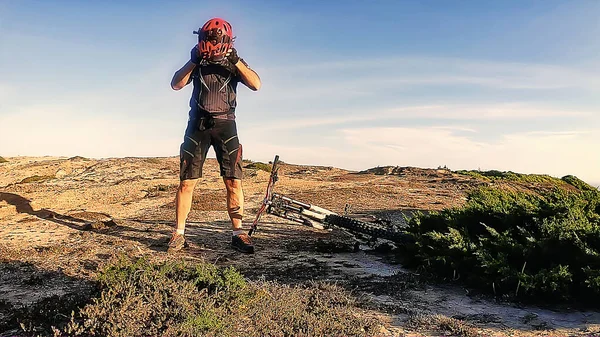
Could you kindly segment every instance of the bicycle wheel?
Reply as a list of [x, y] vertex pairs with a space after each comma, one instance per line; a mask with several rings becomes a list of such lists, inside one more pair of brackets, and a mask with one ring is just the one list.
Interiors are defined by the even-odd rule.
[[409, 243], [414, 241], [412, 236], [406, 233], [379, 224], [362, 221], [344, 216], [336, 215], [326, 215], [325, 221], [327, 224], [345, 229], [351, 232], [359, 233], [369, 235], [378, 238], [389, 240], [396, 243], [403, 244]]

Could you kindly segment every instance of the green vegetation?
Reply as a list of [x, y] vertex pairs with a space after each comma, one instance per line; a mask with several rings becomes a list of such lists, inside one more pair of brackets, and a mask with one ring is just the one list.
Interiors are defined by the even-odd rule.
[[504, 171], [492, 170], [488, 171], [468, 170], [470, 171], [463, 170], [455, 171], [455, 173], [471, 176], [486, 181], [508, 181], [529, 184], [542, 184], [563, 185], [563, 180], [548, 175], [532, 174], [523, 174], [510, 171]]
[[598, 190], [580, 179], [572, 175], [568, 175], [563, 177], [560, 179], [580, 190], [585, 191], [593, 191]]
[[67, 160], [79, 161], [77, 160], [86, 161], [90, 161], [90, 159], [80, 156], [73, 156], [75, 157], [71, 157]]
[[0, 156], [0, 163], [5, 163], [9, 161], [4, 158]]
[[164, 160], [160, 158], [156, 158], [152, 157], [153, 158], [144, 158], [144, 159], [147, 163], [154, 164], [160, 164], [164, 162]]
[[499, 295], [526, 299], [563, 300], [576, 300], [597, 303], [600, 298], [600, 192], [575, 177], [567, 176], [561, 180], [545, 176], [529, 176], [493, 171], [476, 173], [488, 177], [525, 181], [554, 182], [553, 187], [540, 192], [524, 192], [514, 188], [486, 187], [471, 191], [464, 207], [415, 216], [409, 223], [408, 231], [415, 239], [417, 243], [401, 248], [407, 264], [449, 279], [459, 279], [469, 285]]
[[416, 315], [409, 318], [407, 325], [409, 327], [416, 330], [439, 331], [443, 331], [452, 336], [471, 337], [482, 336], [476, 327], [474, 327], [462, 320], [441, 315]]
[[473, 177], [486, 181], [494, 182], [503, 181], [519, 183], [530, 185], [545, 185], [555, 187], [566, 187], [566, 183], [580, 190], [598, 190], [575, 176], [569, 175], [560, 178], [553, 177], [548, 175], [532, 174], [523, 174], [510, 171], [504, 171], [492, 170], [488, 171], [470, 170], [460, 170], [454, 172], [456, 173]]
[[248, 283], [234, 268], [219, 268], [211, 264], [183, 262], [152, 263], [145, 259], [132, 260], [127, 258], [122, 258], [104, 269], [99, 275], [101, 294], [72, 317], [64, 332], [71, 336], [276, 336], [328, 336], [332, 335], [359, 336], [372, 335], [377, 325], [375, 320], [357, 317], [353, 301], [346, 292], [332, 285], [314, 284], [309, 287], [287, 287], [272, 283]]
[[43, 176], [38, 175], [35, 175], [28, 177], [21, 180], [20, 183], [25, 183], [40, 182], [44, 182], [50, 180], [55, 179], [55, 176], [51, 175], [41, 175]]
[[147, 193], [146, 197], [155, 197], [161, 195], [161, 192], [173, 192], [177, 189], [178, 185], [174, 184], [166, 185], [162, 184], [158, 184], [158, 185], [150, 187], [146, 190], [145, 190]]
[[260, 162], [253, 162], [249, 164], [244, 167], [247, 168], [261, 170], [271, 173], [272, 165]]

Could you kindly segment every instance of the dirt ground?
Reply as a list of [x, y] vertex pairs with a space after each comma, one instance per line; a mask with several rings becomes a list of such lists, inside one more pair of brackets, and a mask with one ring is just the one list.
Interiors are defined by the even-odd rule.
[[[477, 336], [567, 336], [600, 334], [600, 313], [562, 308], [540, 308], [501, 302], [472, 292], [455, 284], [431, 284], [421, 281], [417, 274], [394, 262], [393, 256], [366, 247], [353, 253], [354, 238], [341, 230], [321, 231], [265, 215], [255, 236], [256, 254], [242, 255], [230, 249], [230, 232], [225, 202], [225, 190], [214, 159], [207, 160], [204, 177], [198, 184], [186, 232], [190, 245], [187, 250], [174, 256], [165, 252], [174, 219], [174, 197], [178, 182], [178, 158], [127, 158], [101, 159], [42, 157], [12, 157], [0, 165], [0, 337], [12, 333], [1, 329], [3, 318], [11, 310], [89, 290], [98, 268], [116, 254], [145, 255], [157, 260], [180, 258], [194, 259], [235, 266], [250, 280], [267, 279], [289, 284], [305, 283], [315, 279], [334, 282], [352, 290], [385, 326], [381, 333], [391, 336], [421, 336], [440, 335], [435, 326], [428, 326], [426, 317], [453, 318], [473, 327]], [[466, 190], [485, 183], [474, 178], [444, 170], [409, 168], [376, 168], [363, 172], [353, 172], [336, 168], [283, 164], [276, 189], [279, 193], [341, 213], [348, 202], [354, 215], [374, 214], [400, 223], [403, 215], [418, 210], [438, 210], [463, 204]], [[269, 174], [261, 170], [244, 169], [245, 221], [251, 222], [263, 197]]]

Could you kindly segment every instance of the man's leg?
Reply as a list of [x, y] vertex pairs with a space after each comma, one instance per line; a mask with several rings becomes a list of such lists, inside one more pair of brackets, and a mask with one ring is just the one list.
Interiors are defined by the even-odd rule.
[[187, 246], [184, 234], [185, 230], [186, 220], [191, 208], [193, 192], [198, 179], [190, 179], [188, 180], [181, 180], [179, 187], [176, 193], [175, 201], [176, 207], [176, 226], [168, 245], [168, 252], [176, 252]]
[[227, 208], [229, 216], [231, 220], [232, 226], [233, 231], [242, 230], [242, 223], [243, 213], [244, 199], [242, 186], [242, 182], [240, 179], [230, 178], [223, 178], [226, 186], [227, 192]]
[[242, 222], [243, 214], [244, 198], [242, 184], [243, 171], [242, 166], [242, 146], [239, 141], [235, 121], [231, 120], [215, 120], [215, 125], [213, 131], [213, 144], [217, 159], [219, 163], [221, 174], [227, 190], [227, 208], [232, 226], [232, 247], [244, 253], [253, 253], [254, 249], [249, 235], [243, 231]]
[[193, 192], [199, 178], [202, 177], [202, 168], [206, 154], [210, 145], [210, 135], [205, 132], [201, 132], [197, 130], [197, 121], [190, 120], [184, 136], [184, 141], [180, 147], [180, 183], [175, 197], [176, 211], [176, 222], [175, 229], [169, 244], [168, 252], [172, 252], [179, 251], [187, 245], [184, 234], [186, 221], [191, 208]]
[[233, 247], [241, 252], [250, 254], [254, 253], [254, 247], [248, 234], [244, 232], [242, 224], [244, 199], [241, 179], [229, 178], [223, 178], [227, 189], [227, 207], [232, 226], [232, 247]]
[[191, 208], [193, 193], [195, 187], [199, 179], [191, 179], [189, 180], [182, 180], [177, 191], [175, 200], [176, 210], [176, 231], [182, 234], [185, 229], [186, 220], [189, 214]]

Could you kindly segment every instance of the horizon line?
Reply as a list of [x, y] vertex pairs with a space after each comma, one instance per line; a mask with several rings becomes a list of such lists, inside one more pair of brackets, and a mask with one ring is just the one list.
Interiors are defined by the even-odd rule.
[[[528, 175], [548, 176], [559, 179], [570, 175], [578, 178], [587, 183], [587, 184], [600, 190], [600, 182], [589, 182], [573, 174], [567, 174], [560, 177], [544, 173], [524, 173], [508, 170], [499, 170], [495, 169], [483, 170], [479, 168], [475, 169], [459, 169], [455, 170], [441, 165], [436, 168], [434, 167], [424, 167], [407, 165], [403, 166], [399, 165], [380, 165], [374, 166], [361, 170], [355, 170], [329, 165], [325, 165], [301, 163], [293, 163], [285, 161], [281, 161], [285, 164], [300, 166], [311, 166], [336, 168], [351, 172], [362, 172], [377, 168], [385, 167], [416, 168], [434, 170], [443, 169], [452, 172], [464, 171], [485, 172], [493, 171], [514, 173]], [[0, 156], [5, 159], [10, 158], [44, 158], [71, 159], [79, 157], [84, 159], [97, 160], [125, 159], [130, 158], [139, 159], [162, 158], [177, 158], [179, 157], [179, 155], [165, 156], [120, 156], [98, 157], [89, 157], [78, 155], [73, 156], [51, 155], [44, 155], [38, 156], [32, 155]], [[243, 159], [243, 161], [258, 162], [262, 162], [257, 160], [247, 159]], [[215, 156], [209, 156], [205, 159], [212, 159], [216, 160]]]

